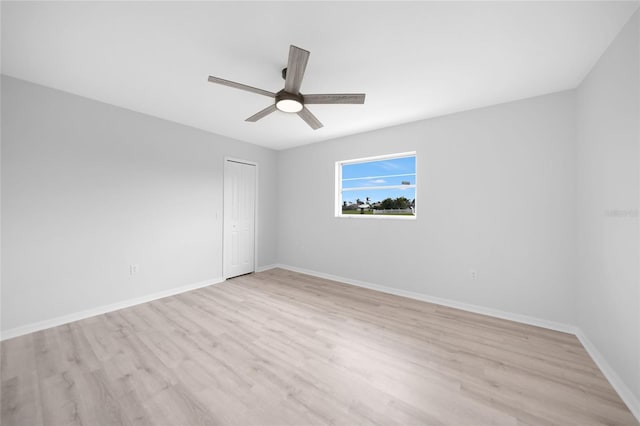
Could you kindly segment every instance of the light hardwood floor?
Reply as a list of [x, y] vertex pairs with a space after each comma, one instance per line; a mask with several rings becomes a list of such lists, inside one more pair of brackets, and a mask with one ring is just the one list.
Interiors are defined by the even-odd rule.
[[228, 280], [224, 283], [1, 342], [1, 425], [189, 425], [212, 424], [249, 425], [399, 424], [450, 425], [519, 424], [545, 425], [638, 424], [574, 336], [368, 290], [277, 269]]

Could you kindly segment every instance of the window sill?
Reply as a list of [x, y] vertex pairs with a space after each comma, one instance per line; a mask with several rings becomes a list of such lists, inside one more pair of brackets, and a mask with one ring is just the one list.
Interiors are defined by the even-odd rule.
[[416, 220], [417, 215], [380, 215], [350, 214], [345, 215], [335, 215], [335, 218], [339, 219], [362, 220], [360, 219], [369, 220], [404, 220], [402, 221], [411, 220]]

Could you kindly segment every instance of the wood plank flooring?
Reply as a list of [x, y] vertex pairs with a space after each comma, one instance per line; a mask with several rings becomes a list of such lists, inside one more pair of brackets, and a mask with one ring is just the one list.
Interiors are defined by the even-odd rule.
[[240, 277], [217, 285], [8, 340], [1, 343], [1, 425], [15, 425], [383, 425], [554, 425], [638, 425], [634, 418], [574, 336], [363, 289], [278, 269]]

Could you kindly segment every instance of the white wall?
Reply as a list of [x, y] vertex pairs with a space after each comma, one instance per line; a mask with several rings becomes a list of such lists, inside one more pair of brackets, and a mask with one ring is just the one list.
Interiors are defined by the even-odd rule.
[[[573, 288], [575, 265], [574, 186], [575, 92], [569, 91], [394, 127], [284, 151], [279, 156], [279, 259], [282, 264], [370, 283], [568, 324], [573, 323], [575, 317]], [[418, 156], [418, 218], [414, 221], [334, 218], [334, 161], [414, 150]], [[477, 270], [477, 280], [470, 280], [470, 269]]]
[[[2, 330], [7, 330], [101, 306], [222, 277], [222, 193], [223, 163], [225, 155], [256, 161], [260, 164], [258, 266], [276, 263], [276, 152], [62, 92], [2, 76]], [[129, 264], [140, 265], [140, 274], [130, 276]]]
[[640, 16], [637, 12], [624, 28], [580, 86], [577, 95], [577, 173], [578, 192], [577, 207], [578, 239], [577, 322], [579, 326], [640, 402], [640, 316], [639, 235], [638, 218], [640, 183], [640, 131], [639, 127], [640, 107]]

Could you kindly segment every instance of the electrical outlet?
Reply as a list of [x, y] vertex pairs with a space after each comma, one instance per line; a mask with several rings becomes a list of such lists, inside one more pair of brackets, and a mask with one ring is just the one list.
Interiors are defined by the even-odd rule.
[[470, 276], [471, 280], [476, 280], [477, 278], [477, 271], [472, 269], [471, 271], [470, 269]]
[[130, 267], [130, 274], [133, 275], [137, 274], [139, 271], [139, 265], [137, 264], [131, 264]]

